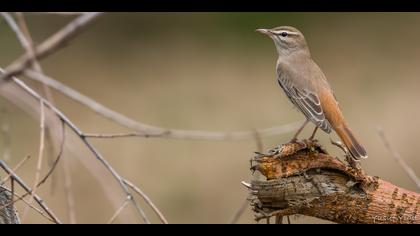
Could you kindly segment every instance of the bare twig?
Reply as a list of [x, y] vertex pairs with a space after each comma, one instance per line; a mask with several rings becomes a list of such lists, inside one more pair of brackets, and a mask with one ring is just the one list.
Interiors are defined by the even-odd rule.
[[28, 50], [30, 47], [30, 45], [26, 37], [23, 33], [19, 28], [12, 16], [8, 13], [4, 12], [0, 12], [1, 15], [5, 20], [16, 35], [20, 43], [25, 50]]
[[148, 138], [155, 137], [159, 137], [162, 135], [160, 134], [156, 134], [138, 133], [125, 133], [107, 134], [96, 134], [86, 133], [85, 132], [84, 137], [89, 138], [94, 138], [109, 139], [120, 138], [137, 137]]
[[120, 207], [114, 214], [107, 223], [108, 224], [110, 224], [114, 222], [115, 220], [120, 214], [123, 210], [128, 204], [131, 201], [129, 200], [131, 199], [127, 198]]
[[[114, 122], [138, 132], [136, 135], [130, 134], [119, 135], [124, 137], [133, 136], [138, 136], [166, 138], [181, 139], [217, 140], [242, 140], [255, 139], [255, 131], [221, 132], [214, 132], [194, 130], [186, 130], [168, 129], [145, 124], [134, 120], [110, 109], [90, 98], [67, 86], [52, 78], [32, 70], [26, 70], [25, 75], [32, 79], [45, 84], [57, 91], [86, 106], [93, 111]], [[261, 138], [262, 137], [266, 137], [275, 136], [294, 131], [299, 127], [301, 122], [293, 123], [275, 127], [257, 130]], [[106, 137], [111, 137], [114, 135], [103, 135]], [[91, 135], [98, 137], [102, 135]]]
[[37, 180], [37, 184], [36, 187], [40, 187], [51, 175], [54, 171], [58, 163], [59, 162], [64, 151], [65, 137], [65, 126], [63, 121], [61, 119], [62, 133], [61, 131], [62, 135], [61, 142], [59, 152], [54, 162], [47, 173], [44, 178], [43, 178], [38, 182]]
[[[8, 21], [10, 26], [17, 36], [22, 46], [27, 52], [31, 60], [31, 64], [34, 70], [40, 73], [43, 73], [42, 67], [36, 58], [35, 51], [32, 38], [26, 23], [24, 16], [21, 12], [15, 13], [17, 20], [17, 24], [14, 20], [9, 14], [3, 13], [4, 17]], [[54, 129], [59, 124], [45, 124], [49, 126], [45, 126], [46, 132], [45, 139], [50, 145], [49, 146], [53, 151], [54, 147], [54, 140], [51, 139], [51, 132], [50, 128]], [[42, 86], [47, 100], [54, 104], [53, 96], [49, 87], [43, 84]], [[48, 155], [49, 157], [52, 155]]]
[[[30, 193], [28, 192], [21, 196], [23, 197], [21, 198], [25, 197], [30, 194], [34, 195], [37, 189], [38, 188], [49, 178], [55, 169], [61, 157], [64, 150], [65, 138], [65, 129], [64, 122], [62, 122], [62, 135], [63, 135], [61, 140], [60, 150], [55, 161], [45, 176], [39, 181], [40, 176], [39, 161], [38, 162], [37, 171], [35, 179], [35, 184], [31, 192]], [[24, 213], [22, 217], [22, 219], [24, 219], [27, 212], [26, 212], [28, 208], [25, 208]], [[29, 202], [30, 202], [30, 206], [32, 203], [32, 199], [35, 199], [32, 197]]]
[[169, 223], [161, 212], [151, 200], [142, 190], [129, 181], [125, 179], [124, 178], [124, 183], [128, 185], [131, 188], [138, 194], [142, 197], [145, 202], [149, 205], [156, 214], [161, 221], [162, 223], [167, 224]]
[[82, 15], [87, 13], [89, 12], [29, 12], [31, 13], [27, 13], [25, 14], [42, 15], [49, 15], [66, 16], [77, 16]]
[[229, 224], [236, 224], [245, 211], [249, 205], [249, 203], [248, 199], [245, 199], [245, 200], [237, 210], [230, 221], [229, 220]]
[[[19, 168], [28, 160], [29, 160], [31, 156], [29, 155], [25, 157], [13, 168], [13, 173], [16, 173]], [[10, 174], [9, 174], [0, 182], [0, 186], [1, 186], [10, 179], [10, 178], [12, 174], [11, 172]]]
[[[32, 191], [25, 183], [25, 182], [18, 177], [7, 165], [4, 161], [0, 160], [0, 166], [7, 174], [11, 174], [12, 175], [11, 178], [13, 178], [26, 192], [30, 194]], [[59, 224], [61, 223], [60, 221], [51, 210], [47, 207], [45, 203], [38, 195], [34, 194], [34, 199], [45, 212], [52, 218], [54, 222]], [[13, 202], [10, 203], [13, 204]], [[2, 206], [5, 207], [7, 206]]]
[[397, 162], [408, 175], [416, 185], [419, 190], [420, 188], [420, 180], [414, 171], [404, 160], [396, 149], [394, 149], [386, 136], [384, 131], [381, 127], [377, 127], [377, 130], [378, 134], [383, 142], [385, 146], [389, 151], [394, 160]]
[[35, 51], [33, 46], [33, 42], [22, 13], [16, 13], [17, 19], [18, 19], [18, 23], [16, 23], [16, 22], [10, 14], [3, 12], [1, 14], [6, 21], [9, 25], [10, 27], [15, 33], [19, 41], [23, 48], [27, 53], [30, 59], [34, 69], [42, 74], [42, 70], [39, 63], [36, 59]]
[[[40, 140], [38, 158], [35, 175], [34, 182], [31, 193], [32, 197], [29, 201], [31, 205], [36, 193], [38, 187], [38, 183], [40, 179], [44, 154], [45, 144], [45, 106], [43, 100], [40, 100]], [[26, 217], [29, 209], [30, 208], [26, 207], [23, 212], [22, 217], [22, 221], [27, 218]]]
[[[26, 37], [26, 39], [29, 45], [26, 49], [32, 59], [33, 66], [34, 70], [40, 73], [43, 73], [43, 70], [40, 64], [37, 60], [35, 56], [35, 51], [33, 41], [23, 13], [17, 11], [16, 15], [18, 24], [21, 30]], [[67, 160], [65, 160], [62, 166], [64, 173], [64, 186], [67, 203], [70, 224], [76, 224], [76, 219], [74, 198], [71, 189], [71, 178], [70, 174]], [[50, 165], [50, 169], [46, 176], [38, 183], [38, 187], [46, 181], [56, 168], [61, 158], [62, 154], [64, 150], [65, 138], [65, 127], [64, 122], [60, 120], [62, 131], [62, 137], [58, 155], [54, 162]], [[54, 153], [55, 141], [52, 137], [50, 126], [53, 129], [58, 128], [58, 124], [48, 124], [48, 128], [46, 134], [46, 141], [48, 141], [50, 149], [51, 149], [49, 153]], [[54, 101], [53, 96], [50, 89], [47, 85], [43, 84], [42, 85], [46, 98], [54, 105]], [[51, 183], [52, 187], [51, 188], [52, 192], [54, 190], [55, 182], [56, 178], [53, 177]], [[47, 157], [51, 158], [52, 154]], [[55, 119], [51, 122], [55, 123]]]
[[[34, 188], [40, 178], [40, 174], [41, 174], [43, 160], [45, 145], [45, 106], [43, 100], [40, 100], [40, 115], [41, 113], [40, 120], [40, 142], [39, 149], [38, 160], [36, 170], [35, 181]], [[34, 191], [36, 191], [35, 188]]]
[[[123, 181], [123, 179], [115, 170], [104, 158], [100, 152], [85, 138], [83, 132], [71, 121], [59, 110], [49, 102], [45, 100], [37, 93], [20, 80], [14, 77], [13, 76], [12, 81], [21, 88], [34, 98], [40, 101], [43, 100], [45, 105], [61, 119], [74, 133], [80, 137], [82, 141], [90, 151], [102, 164], [111, 174], [117, 181], [127, 196], [132, 196], [128, 189], [126, 185]], [[134, 206], [145, 223], [150, 223], [144, 212], [133, 198], [131, 197], [131, 201]]]
[[75, 19], [56, 33], [35, 48], [35, 54], [33, 58], [28, 52], [26, 53], [6, 68], [6, 72], [0, 77], [0, 80], [6, 80], [23, 72], [30, 65], [34, 58], [39, 60], [44, 58], [54, 52], [61, 47], [65, 45], [74, 38], [94, 20], [103, 13], [87, 13], [80, 16]]
[[11, 132], [10, 134], [11, 129], [9, 120], [8, 116], [7, 111], [6, 109], [1, 109], [0, 114], [1, 112], [1, 133], [3, 137], [3, 145], [2, 149], [3, 153], [2, 156], [3, 160], [7, 161], [10, 160], [11, 156]]
[[63, 158], [62, 164], [63, 162], [64, 180], [64, 189], [66, 196], [68, 212], [68, 216], [69, 218], [70, 224], [77, 224], [75, 206], [75, 202], [72, 190], [72, 182], [70, 173], [69, 164], [67, 158]]
[[14, 208], [14, 203], [13, 205], [14, 201], [15, 187], [15, 182], [13, 178], [11, 180], [10, 186], [11, 184], [11, 190], [12, 194], [11, 196], [12, 208]]
[[[43, 73], [42, 67], [36, 58], [34, 45], [33, 42], [32, 37], [30, 33], [23, 14], [24, 13], [18, 12], [16, 14], [17, 19], [17, 23], [19, 27], [16, 33], [16, 34], [21, 35], [25, 42], [21, 42], [22, 45], [27, 52], [31, 61], [34, 70], [40, 73]], [[48, 86], [44, 85], [43, 84], [43, 88], [47, 99], [48, 100], [54, 104], [53, 96], [52, 95], [51, 91]]]

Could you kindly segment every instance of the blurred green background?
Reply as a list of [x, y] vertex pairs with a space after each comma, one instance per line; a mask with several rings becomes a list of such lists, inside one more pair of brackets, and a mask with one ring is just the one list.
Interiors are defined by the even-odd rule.
[[[348, 122], [369, 153], [369, 158], [362, 163], [368, 174], [378, 176], [410, 190], [417, 191], [416, 187], [403, 170], [398, 166], [384, 146], [376, 131], [377, 126], [383, 126], [393, 145], [416, 172], [420, 174], [420, 163], [416, 149], [420, 133], [419, 91], [420, 87], [420, 14], [416, 13], [108, 13], [99, 19], [85, 32], [67, 47], [41, 62], [47, 74], [105, 105], [134, 119], [153, 125], [170, 128], [216, 131], [235, 131], [271, 127], [303, 120], [303, 115], [294, 109], [277, 84], [275, 74], [276, 53], [272, 40], [254, 31], [258, 28], [291, 25], [301, 30], [307, 39], [313, 58], [323, 70], [334, 90]], [[240, 182], [250, 180], [249, 161], [256, 149], [255, 141], [213, 141], [128, 138], [122, 139], [94, 141], [103, 154], [122, 175], [142, 188], [162, 211], [171, 223], [227, 223], [247, 196], [247, 192]], [[15, 166], [26, 154], [34, 157], [18, 172], [29, 184], [33, 181], [39, 142], [39, 122], [1, 97], [2, 122], [10, 125], [11, 156], [10, 165]], [[77, 221], [81, 223], [98, 223], [107, 221], [114, 212], [97, 183], [79, 163], [75, 162], [71, 169], [76, 205]], [[95, 133], [127, 132], [127, 130], [102, 118], [84, 107], [55, 92], [56, 103], [83, 131]], [[74, 17], [31, 14], [26, 17], [35, 42], [40, 43]], [[0, 23], [0, 66], [4, 68], [23, 52], [14, 34], [2, 19]], [[54, 192], [49, 183], [38, 191], [64, 221], [68, 222], [62, 184], [62, 174], [58, 173]], [[293, 134], [289, 133], [276, 137], [263, 139], [264, 149], [269, 148], [289, 140]], [[329, 141], [329, 136], [319, 131], [317, 137], [332, 154], [343, 156]], [[303, 216], [292, 218], [292, 223], [327, 223], [317, 219]], [[247, 209], [239, 223], [254, 223], [252, 212]], [[47, 221], [32, 212], [25, 222], [42, 223]], [[310, 136], [312, 125], [303, 132], [303, 137]], [[72, 159], [71, 153], [66, 153], [66, 158]], [[334, 133], [331, 138], [338, 139]]]

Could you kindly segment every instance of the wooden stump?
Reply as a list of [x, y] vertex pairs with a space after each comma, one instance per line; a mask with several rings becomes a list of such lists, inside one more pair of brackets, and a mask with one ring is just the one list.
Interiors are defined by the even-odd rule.
[[270, 150], [269, 154], [258, 153], [252, 160], [252, 170], [261, 172], [267, 179], [266, 181], [255, 180], [248, 184], [244, 184], [251, 192], [250, 200], [257, 221], [272, 216], [283, 216], [299, 214], [315, 217], [339, 223], [384, 223], [388, 224], [403, 223], [420, 223], [420, 194], [401, 188], [379, 178], [366, 175], [357, 163], [346, 164], [336, 158], [329, 155], [316, 141], [304, 140], [300, 142], [285, 144], [277, 148]]

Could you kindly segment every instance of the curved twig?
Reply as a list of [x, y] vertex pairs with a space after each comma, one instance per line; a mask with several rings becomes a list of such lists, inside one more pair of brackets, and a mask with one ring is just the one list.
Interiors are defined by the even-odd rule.
[[63, 121], [61, 119], [62, 135], [59, 152], [54, 162], [50, 168], [47, 174], [37, 183], [37, 187], [40, 187], [43, 183], [47, 182], [46, 181], [51, 175], [54, 171], [60, 160], [64, 151], [65, 137], [65, 125]]
[[149, 205], [156, 214], [161, 221], [162, 223], [167, 224], [169, 223], [161, 212], [151, 200], [142, 190], [129, 181], [125, 179], [123, 181], [131, 188], [143, 198], [145, 202]]
[[257, 131], [260, 138], [274, 136], [294, 131], [299, 126], [301, 122], [297, 122], [280, 126], [263, 129], [252, 130], [248, 131], [228, 132], [216, 132], [193, 130], [183, 130], [163, 128], [146, 124], [136, 121], [105, 106], [52, 78], [32, 70], [25, 70], [25, 75], [31, 79], [38, 81], [67, 96], [73, 100], [84, 105], [104, 117], [114, 122], [138, 132], [138, 133], [102, 135], [91, 135], [91, 137], [104, 138], [136, 136], [165, 138], [184, 139], [213, 140], [242, 140], [255, 139], [255, 134]]

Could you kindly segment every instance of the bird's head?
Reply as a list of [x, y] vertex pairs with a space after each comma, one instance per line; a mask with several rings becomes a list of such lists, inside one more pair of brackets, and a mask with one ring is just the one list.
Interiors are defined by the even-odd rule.
[[293, 27], [289, 26], [282, 26], [269, 29], [257, 29], [256, 31], [267, 35], [272, 38], [276, 46], [279, 55], [288, 55], [295, 52], [304, 52], [309, 54], [309, 50], [305, 39], [303, 35], [300, 31]]

